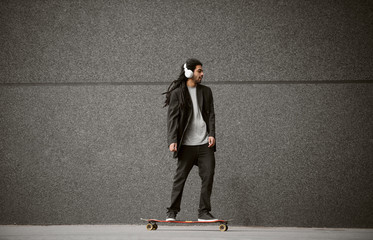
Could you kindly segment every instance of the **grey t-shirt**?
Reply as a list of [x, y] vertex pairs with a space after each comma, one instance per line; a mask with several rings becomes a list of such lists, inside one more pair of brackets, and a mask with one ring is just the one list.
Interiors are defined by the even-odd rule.
[[187, 145], [191, 146], [200, 145], [208, 143], [208, 137], [206, 125], [205, 121], [204, 121], [200, 110], [198, 104], [197, 100], [196, 87], [189, 87], [188, 85], [188, 90], [190, 94], [192, 100], [193, 106], [193, 112], [192, 117], [185, 134], [183, 140], [182, 145]]

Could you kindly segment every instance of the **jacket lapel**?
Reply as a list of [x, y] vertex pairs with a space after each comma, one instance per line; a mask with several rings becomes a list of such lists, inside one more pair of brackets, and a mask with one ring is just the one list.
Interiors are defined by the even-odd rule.
[[197, 93], [197, 100], [199, 108], [201, 112], [202, 114], [202, 112], [203, 96], [201, 87], [199, 85], [198, 83], [196, 91]]

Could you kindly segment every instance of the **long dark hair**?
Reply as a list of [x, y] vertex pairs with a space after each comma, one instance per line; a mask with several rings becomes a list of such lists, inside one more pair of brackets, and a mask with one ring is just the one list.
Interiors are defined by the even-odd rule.
[[[166, 95], [166, 98], [164, 107], [168, 106], [170, 101], [170, 96], [171, 92], [178, 88], [181, 88], [180, 95], [181, 93], [181, 101], [179, 104], [179, 108], [184, 108], [185, 102], [186, 83], [188, 79], [185, 75], [184, 70], [184, 64], [182, 64], [180, 73], [177, 79], [172, 82], [169, 86], [166, 92], [162, 93]], [[195, 69], [197, 65], [201, 65], [202, 67], [202, 63], [198, 60], [193, 58], [186, 60], [186, 65], [188, 69], [194, 72]]]

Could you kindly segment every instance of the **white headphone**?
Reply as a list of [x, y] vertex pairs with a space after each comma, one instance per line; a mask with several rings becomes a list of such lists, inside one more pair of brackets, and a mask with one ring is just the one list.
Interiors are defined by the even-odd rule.
[[185, 77], [188, 78], [188, 79], [193, 77], [193, 71], [188, 69], [187, 68], [186, 64], [185, 62], [184, 67]]

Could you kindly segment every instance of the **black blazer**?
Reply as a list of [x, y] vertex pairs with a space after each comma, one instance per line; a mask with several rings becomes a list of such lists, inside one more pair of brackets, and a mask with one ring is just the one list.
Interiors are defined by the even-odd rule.
[[[182, 91], [180, 87], [171, 92], [170, 99], [167, 116], [168, 142], [168, 146], [173, 143], [177, 143], [177, 152], [174, 152], [174, 158], [177, 157], [181, 147], [181, 143], [183, 139], [186, 130], [190, 122], [193, 112], [192, 101], [188, 90], [185, 88], [184, 96], [186, 96], [185, 106], [182, 110], [179, 105], [181, 97], [180, 91]], [[212, 92], [210, 88], [204, 85], [198, 84], [196, 89], [197, 97], [198, 104], [202, 114], [202, 116], [207, 126], [208, 135], [214, 137], [216, 140], [215, 133], [215, 116]], [[216, 151], [216, 145], [212, 148]]]

